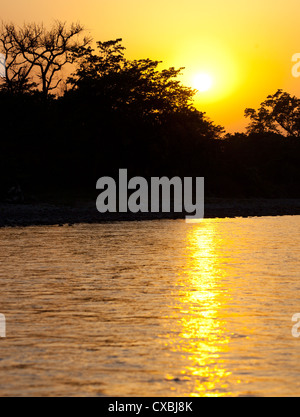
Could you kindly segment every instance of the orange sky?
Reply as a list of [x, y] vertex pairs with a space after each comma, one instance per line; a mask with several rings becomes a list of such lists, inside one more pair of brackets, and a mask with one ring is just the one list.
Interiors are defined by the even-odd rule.
[[90, 32], [94, 39], [103, 41], [121, 37], [127, 49], [127, 58], [150, 58], [164, 61], [164, 66], [186, 67], [183, 78], [184, 83], [192, 86], [195, 75], [203, 72], [212, 76], [214, 82], [213, 87], [207, 92], [197, 95], [196, 106], [202, 111], [206, 111], [208, 116], [216, 123], [224, 125], [228, 131], [241, 131], [247, 123], [243, 116], [245, 107], [257, 107], [269, 94], [273, 94], [279, 87], [300, 97], [300, 78], [292, 77], [292, 55], [300, 51], [300, 0], [211, 0], [207, 1], [195, 0], [33, 0], [1, 0], [1, 18], [5, 21], [12, 21], [18, 24], [35, 21], [50, 24], [55, 19], [69, 21], [80, 21]]

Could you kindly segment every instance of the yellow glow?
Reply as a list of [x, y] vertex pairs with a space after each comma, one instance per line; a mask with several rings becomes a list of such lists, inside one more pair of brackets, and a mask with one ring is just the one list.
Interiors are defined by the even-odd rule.
[[[238, 60], [233, 54], [231, 50], [223, 43], [216, 39], [210, 38], [203, 39], [200, 45], [196, 43], [192, 43], [184, 40], [178, 47], [178, 55], [176, 58], [176, 63], [181, 61], [185, 63], [185, 68], [182, 78], [182, 82], [198, 90], [198, 92], [195, 97], [195, 104], [200, 110], [204, 109], [211, 104], [215, 107], [216, 103], [220, 103], [227, 99], [228, 100], [232, 94], [235, 94], [242, 80], [242, 65], [238, 64]], [[198, 71], [201, 67], [201, 72]], [[203, 87], [206, 83], [206, 88]]]
[[[182, 304], [188, 312], [185, 319], [181, 320], [182, 330], [182, 337], [188, 341], [184, 348], [189, 353], [190, 365], [185, 371], [197, 380], [191, 396], [206, 396], [210, 395], [223, 396], [223, 390], [227, 387], [226, 378], [231, 374], [226, 368], [220, 356], [220, 352], [227, 352], [229, 341], [224, 323], [218, 319], [220, 309], [225, 299], [217, 292], [218, 278], [218, 265], [219, 261], [214, 242], [216, 234], [215, 222], [206, 222], [201, 225], [195, 225], [188, 234], [188, 248], [189, 258], [187, 267], [189, 284], [187, 286], [187, 291], [181, 299]], [[202, 340], [201, 344], [193, 342], [198, 339]], [[199, 311], [201, 311], [201, 319], [199, 320]]]
[[[219, 280], [226, 279], [226, 274], [221, 266], [223, 260], [217, 248], [218, 224], [213, 220], [203, 220], [203, 223], [187, 225], [186, 246], [185, 257], [187, 261], [176, 283], [177, 288], [175, 293], [181, 295], [175, 302], [178, 307], [178, 320], [173, 329], [176, 333], [177, 337], [171, 335], [167, 345], [175, 353], [181, 353], [183, 364], [180, 379], [184, 381], [188, 390], [183, 395], [196, 397], [203, 396], [223, 396], [231, 394], [228, 387], [229, 381], [233, 379], [232, 373], [226, 366], [224, 358], [229, 351], [230, 338], [228, 333], [226, 320], [219, 318], [224, 316], [222, 311], [228, 300], [228, 293], [218, 291]], [[174, 380], [174, 375], [167, 374], [165, 380], [170, 381]], [[176, 366], [176, 375], [178, 375], [178, 368], [179, 362]], [[230, 243], [223, 241], [224, 245]]]
[[[253, 322], [253, 316], [240, 316], [240, 312], [235, 308], [236, 298], [240, 296], [241, 287], [241, 281], [233, 279], [236, 275], [236, 243], [248, 237], [241, 232], [237, 239], [231, 232], [231, 223], [225, 220], [211, 219], [204, 219], [201, 223], [185, 225], [185, 247], [182, 252], [182, 261], [179, 274], [175, 282], [176, 287], [170, 299], [173, 313], [166, 322], [172, 319], [173, 323], [171, 330], [168, 326], [168, 338], [165, 342], [165, 347], [175, 355], [176, 361], [172, 364], [173, 372], [167, 371], [165, 377], [168, 382], [170, 389], [181, 396], [204, 397], [219, 397], [232, 395], [232, 387], [239, 385], [241, 392], [247, 392], [247, 379], [241, 380], [238, 365], [238, 357], [235, 364], [231, 363], [229, 359], [237, 345], [241, 355], [245, 355], [254, 342], [247, 336], [256, 328]], [[179, 385], [176, 378], [183, 382]], [[248, 279], [243, 279], [244, 284]]]
[[84, 2], [77, 0], [43, 0], [31, 0], [27, 3], [23, 0], [1, 0], [1, 19], [21, 24], [25, 21], [43, 21], [48, 26], [54, 18], [70, 22], [78, 20], [85, 25], [95, 39], [103, 41], [122, 37], [127, 50], [125, 55], [130, 59], [148, 58], [163, 61], [163, 67], [186, 67], [182, 79], [186, 85], [193, 87], [192, 81], [199, 72], [209, 74], [213, 80], [213, 85], [208, 91], [197, 94], [195, 103], [198, 109], [205, 112], [214, 121], [232, 131], [242, 129], [247, 123], [244, 117], [244, 110], [248, 107], [257, 107], [270, 94], [281, 88], [293, 94], [300, 95], [300, 80], [292, 76], [292, 56], [300, 51], [300, 26], [298, 20], [300, 9], [299, 0], [287, 0], [283, 2], [271, 0], [253, 0], [250, 7], [246, 1], [229, 0], [225, 2], [221, 0], [202, 2], [198, 0], [188, 0], [184, 2], [177, 0], [113, 0], [88, 0]]
[[200, 73], [195, 76], [193, 80], [193, 87], [199, 91], [197, 92], [206, 92], [211, 89], [213, 85], [213, 81], [212, 77], [208, 74], [204, 73]]

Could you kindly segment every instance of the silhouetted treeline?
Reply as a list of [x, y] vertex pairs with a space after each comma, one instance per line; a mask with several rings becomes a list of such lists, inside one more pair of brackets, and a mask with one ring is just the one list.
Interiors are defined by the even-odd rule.
[[6, 199], [8, 190], [13, 186], [19, 185], [26, 195], [54, 194], [59, 191], [67, 193], [78, 190], [78, 198], [87, 194], [94, 196], [96, 180], [103, 175], [116, 175], [119, 168], [128, 168], [131, 175], [152, 176], [206, 176], [206, 195], [217, 196], [226, 196], [299, 197], [300, 172], [299, 168], [300, 142], [297, 137], [285, 137], [272, 133], [259, 134], [255, 133], [231, 135], [222, 140], [207, 136], [207, 132], [199, 132], [197, 115], [176, 113], [168, 115], [163, 122], [159, 123], [150, 118], [138, 118], [135, 113], [126, 115], [103, 108], [98, 112], [95, 101], [76, 99], [67, 95], [60, 99], [52, 99], [45, 102], [40, 96], [11, 96], [1, 94], [0, 99], [2, 119], [0, 149], [1, 196]]
[[182, 85], [177, 79], [181, 69], [158, 70], [160, 62], [148, 60], [130, 61], [125, 59], [121, 40], [99, 43], [96, 52], [85, 43], [73, 45], [70, 59], [76, 67], [63, 94], [57, 97], [53, 96], [34, 83], [24, 80], [25, 89], [7, 88], [4, 82], [0, 91], [1, 126], [0, 149], [0, 191], [2, 200], [25, 201], [46, 196], [54, 200], [73, 193], [78, 199], [96, 196], [95, 184], [100, 176], [117, 176], [119, 168], [128, 168], [130, 175], [149, 176], [204, 176], [206, 180], [206, 196], [225, 197], [300, 197], [300, 171], [299, 167], [300, 145], [297, 128], [299, 115], [296, 110], [299, 104], [294, 98], [279, 90], [274, 96], [270, 96], [258, 111], [247, 109], [246, 114], [251, 120], [247, 134], [224, 135], [223, 129], [209, 120], [206, 115], [193, 107], [193, 90]]

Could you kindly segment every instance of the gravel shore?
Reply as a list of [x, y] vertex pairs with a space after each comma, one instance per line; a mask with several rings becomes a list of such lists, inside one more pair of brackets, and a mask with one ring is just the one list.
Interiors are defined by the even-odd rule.
[[[155, 214], [151, 213], [143, 214], [133, 214], [129, 213], [123, 214], [101, 214], [96, 210], [95, 203], [78, 204], [72, 207], [60, 205], [40, 204], [0, 204], [0, 227], [42, 225], [59, 225], [85, 223], [89, 224], [116, 221], [132, 221], [185, 218], [185, 215], [170, 213], [163, 213]], [[205, 218], [222, 218], [272, 216], [293, 215], [300, 215], [300, 199], [211, 199], [205, 202]]]

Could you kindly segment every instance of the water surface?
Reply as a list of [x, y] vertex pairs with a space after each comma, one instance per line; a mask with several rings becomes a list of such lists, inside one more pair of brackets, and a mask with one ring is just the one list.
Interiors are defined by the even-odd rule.
[[183, 221], [164, 221], [119, 223], [65, 227], [4, 228], [0, 230], [0, 312], [5, 314], [7, 322], [7, 339], [0, 339], [0, 395], [5, 396], [226, 396], [300, 395], [300, 340], [292, 337], [292, 316], [300, 311], [299, 216], [204, 220], [198, 224], [187, 224]]

